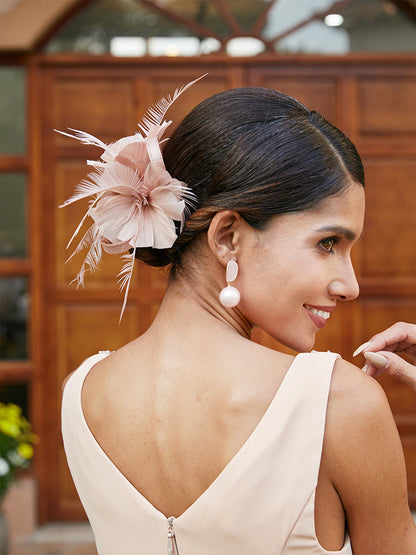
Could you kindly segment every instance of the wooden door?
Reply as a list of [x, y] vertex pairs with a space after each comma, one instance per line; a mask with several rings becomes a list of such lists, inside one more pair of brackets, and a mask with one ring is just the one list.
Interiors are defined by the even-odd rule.
[[[355, 62], [347, 58], [334, 60], [292, 58], [280, 63], [274, 58], [261, 62], [212, 61], [132, 62], [110, 60], [98, 63], [81, 59], [38, 58], [31, 74], [37, 90], [34, 130], [40, 163], [34, 177], [41, 223], [42, 256], [38, 263], [42, 269], [41, 292], [43, 315], [41, 323], [42, 363], [38, 371], [36, 411], [43, 414], [39, 463], [40, 521], [83, 518], [83, 512], [67, 469], [60, 436], [59, 415], [62, 380], [87, 356], [103, 349], [116, 349], [145, 330], [156, 313], [166, 282], [166, 273], [137, 264], [128, 304], [122, 324], [118, 324], [121, 301], [115, 278], [121, 265], [117, 257], [105, 257], [98, 273], [86, 276], [86, 289], [76, 291], [70, 283], [80, 266], [80, 256], [67, 264], [65, 246], [87, 205], [79, 203], [63, 209], [56, 208], [71, 195], [74, 187], [89, 172], [84, 160], [98, 158], [101, 151], [52, 132], [70, 127], [89, 132], [106, 142], [133, 133], [145, 110], [151, 103], [207, 71], [208, 76], [185, 93], [168, 115], [176, 123], [199, 101], [219, 91], [242, 85], [257, 85], [276, 88], [294, 95], [309, 106], [315, 108], [344, 130], [357, 142], [366, 162], [368, 181], [368, 209], [366, 235], [357, 250], [355, 260], [362, 283], [362, 300], [346, 304], [337, 312], [330, 327], [320, 334], [316, 348], [337, 351], [350, 361], [352, 350], [372, 334], [397, 320], [415, 320], [415, 304], [412, 278], [415, 267], [415, 249], [410, 246], [415, 233], [415, 169], [413, 161], [415, 121], [411, 119], [415, 84], [411, 76], [411, 64], [405, 60], [401, 64]], [[408, 389], [393, 380], [383, 379], [383, 385], [386, 389], [402, 436], [409, 468], [416, 458], [415, 443], [416, 434], [414, 398]], [[413, 500], [416, 490], [416, 474], [409, 469], [409, 485]], [[256, 332], [256, 339], [272, 347], [277, 344], [261, 332]]]

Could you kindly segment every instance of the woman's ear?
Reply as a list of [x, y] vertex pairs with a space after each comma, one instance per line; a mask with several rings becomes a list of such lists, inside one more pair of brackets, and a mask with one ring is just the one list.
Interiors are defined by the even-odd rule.
[[242, 236], [244, 229], [247, 225], [239, 213], [231, 210], [223, 210], [216, 213], [211, 222], [207, 233], [207, 237], [209, 248], [217, 259], [224, 265], [230, 260], [237, 260]]

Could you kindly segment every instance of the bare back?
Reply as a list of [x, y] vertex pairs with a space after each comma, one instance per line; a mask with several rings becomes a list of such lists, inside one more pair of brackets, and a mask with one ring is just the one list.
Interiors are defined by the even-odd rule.
[[[88, 375], [83, 388], [82, 399], [84, 413], [89, 426], [99, 444], [125, 477], [163, 514], [179, 516], [210, 486], [244, 444], [258, 424], [278, 390], [292, 362], [294, 357], [267, 349], [240, 337], [235, 338], [235, 347], [216, 351], [208, 356], [190, 357], [171, 357], [162, 364], [161, 348], [155, 350], [152, 340], [144, 336], [100, 362]], [[340, 549], [344, 543], [345, 519], [340, 500], [326, 472], [320, 481], [317, 492], [319, 541], [327, 549]]]

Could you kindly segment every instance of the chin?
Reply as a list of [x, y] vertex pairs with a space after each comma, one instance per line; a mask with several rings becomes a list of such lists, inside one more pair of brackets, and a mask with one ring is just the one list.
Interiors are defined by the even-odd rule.
[[275, 337], [275, 339], [285, 346], [300, 353], [303, 352], [308, 352], [312, 350], [314, 346], [315, 342], [315, 333], [311, 336], [305, 336], [301, 338], [299, 337], [295, 338], [281, 337]]

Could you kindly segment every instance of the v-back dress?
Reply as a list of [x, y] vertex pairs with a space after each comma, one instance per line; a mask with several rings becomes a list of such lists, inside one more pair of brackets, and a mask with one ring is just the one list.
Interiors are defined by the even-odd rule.
[[321, 555], [331, 553], [351, 555], [352, 551], [348, 536], [341, 551], [327, 551], [321, 547], [316, 537], [314, 522], [314, 503], [324, 435], [327, 404], [332, 372], [337, 355], [329, 352], [311, 352], [297, 355], [264, 415], [245, 443], [205, 492], [177, 519], [161, 513], [133, 486], [108, 457], [89, 430], [82, 410], [81, 393], [85, 378], [90, 370], [106, 353], [97, 354], [85, 360], [69, 379], [64, 390], [62, 408], [62, 431], [68, 464], [80, 498], [89, 519], [100, 555], [164, 555], [168, 553], [183, 555]]

